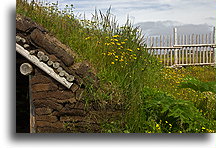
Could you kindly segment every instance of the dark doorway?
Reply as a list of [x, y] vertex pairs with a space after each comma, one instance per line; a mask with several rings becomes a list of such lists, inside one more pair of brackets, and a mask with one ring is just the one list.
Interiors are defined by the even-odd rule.
[[26, 61], [20, 54], [16, 53], [16, 133], [29, 133], [30, 131], [30, 111], [29, 94], [29, 76], [25, 76], [21, 74], [19, 69], [21, 64]]

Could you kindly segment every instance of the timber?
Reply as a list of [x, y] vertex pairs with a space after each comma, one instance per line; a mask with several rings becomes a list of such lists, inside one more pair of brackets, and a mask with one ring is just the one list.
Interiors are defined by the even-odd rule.
[[26, 76], [30, 75], [31, 73], [32, 75], [33, 70], [33, 66], [32, 68], [31, 64], [27, 63], [23, 63], [20, 67], [20, 70], [21, 74], [25, 75]]
[[16, 43], [16, 51], [19, 53], [27, 59], [32, 63], [42, 70], [50, 76], [66, 87], [69, 89], [73, 84], [73, 83], [68, 82], [65, 78], [61, 77], [57, 74], [56, 74], [52, 68], [45, 64], [46, 63], [40, 62], [40, 60], [35, 56], [30, 54], [29, 51], [25, 50], [23, 47]]

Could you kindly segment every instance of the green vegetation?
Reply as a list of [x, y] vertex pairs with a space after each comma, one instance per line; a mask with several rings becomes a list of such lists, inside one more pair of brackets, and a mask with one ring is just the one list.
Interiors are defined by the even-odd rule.
[[[98, 100], [103, 100], [118, 103], [123, 103], [124, 115], [120, 118], [106, 122], [101, 125], [103, 132], [113, 132], [132, 133], [136, 132], [147, 133], [160, 133], [164, 132], [168, 133], [197, 132], [216, 132], [215, 91], [209, 91], [209, 88], [204, 91], [198, 91], [187, 87], [179, 87], [181, 82], [185, 86], [184, 80], [188, 76], [194, 77], [200, 81], [215, 81], [215, 69], [212, 67], [192, 67], [176, 69], [164, 68], [154, 56], [150, 56], [145, 48], [142, 34], [137, 27], [133, 27], [129, 20], [123, 26], [119, 26], [117, 22], [108, 9], [105, 14], [100, 11], [96, 11], [91, 20], [81, 20], [76, 18], [73, 13], [73, 5], [67, 6], [63, 10], [59, 10], [58, 5], [53, 3], [28, 3], [22, 0], [17, 0], [17, 13], [27, 16], [43, 26], [53, 34], [63, 43], [75, 50], [79, 56], [76, 61], [88, 60], [96, 69], [97, 75], [100, 80], [100, 88], [96, 89], [89, 85], [86, 90], [90, 97], [85, 100], [93, 99]], [[195, 86], [197, 82], [189, 82]]]

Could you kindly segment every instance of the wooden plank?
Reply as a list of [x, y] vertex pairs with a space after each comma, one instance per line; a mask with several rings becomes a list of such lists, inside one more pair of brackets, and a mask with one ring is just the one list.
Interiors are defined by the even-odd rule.
[[[195, 51], [194, 47], [191, 47], [192, 53], [193, 53], [192, 58], [192, 62], [194, 65], [195, 61]], [[194, 44], [194, 34], [192, 34], [191, 37], [191, 44]]]
[[214, 44], [187, 44], [183, 45], [174, 45], [174, 47], [213, 47], [216, 45]]
[[[205, 60], [205, 54], [204, 47], [202, 47], [202, 61], [204, 64]], [[204, 44], [204, 34], [202, 34], [202, 44]]]
[[216, 44], [216, 30], [214, 26], [213, 29], [213, 44]]
[[174, 46], [177, 45], [177, 28], [174, 28], [174, 33], [173, 31], [174, 39]]
[[[209, 62], [208, 59], [209, 59], [208, 56], [209, 52], [208, 51], [208, 47], [205, 47], [206, 51], [206, 62], [208, 63]], [[208, 34], [206, 34], [206, 44], [208, 44]]]
[[[216, 67], [216, 47], [214, 46], [213, 52], [214, 58], [213, 63], [214, 61], [215, 69]], [[215, 27], [213, 27], [213, 44], [215, 44], [216, 43], [216, 39], [215, 32], [215, 30], [216, 32]]]
[[31, 86], [32, 88], [31, 79], [31, 75], [27, 76], [29, 77], [29, 98], [30, 112], [30, 133], [36, 133], [35, 118], [35, 109], [34, 104], [32, 98], [32, 91]]
[[[196, 60], [195, 58], [196, 62], [197, 64], [198, 62], [198, 53], [199, 55], [198, 51], [198, 47], [194, 47], [196, 48]], [[198, 35], [196, 35], [196, 38], [195, 43], [198, 44]]]
[[147, 47], [147, 49], [180, 49], [185, 46], [178, 46], [174, 47], [170, 46], [172, 47]]
[[25, 50], [23, 47], [16, 43], [16, 51], [19, 53], [35, 65], [41, 69], [53, 78], [66, 87], [69, 88], [71, 87], [73, 83], [68, 82], [65, 78], [60, 77], [59, 75], [54, 72], [54, 70], [47, 65], [45, 63], [41, 62], [40, 61], [36, 56], [32, 55], [30, 55], [29, 51]]
[[[156, 49], [156, 56], [158, 59], [159, 54], [158, 56], [159, 52], [159, 48], [157, 51]], [[156, 37], [156, 47], [158, 47], [158, 37]]]

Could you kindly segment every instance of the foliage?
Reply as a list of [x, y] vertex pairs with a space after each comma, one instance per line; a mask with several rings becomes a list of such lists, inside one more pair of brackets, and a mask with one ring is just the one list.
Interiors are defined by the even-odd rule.
[[186, 132], [193, 133], [210, 131], [213, 132], [215, 131], [215, 127], [211, 127], [208, 122], [208, 120], [204, 118], [197, 108], [195, 107], [191, 101], [176, 99], [172, 96], [166, 93], [152, 89], [147, 87], [143, 89], [142, 98], [140, 98], [139, 105], [136, 105], [136, 113], [134, 113], [134, 121], [129, 124], [136, 124], [127, 126], [130, 127], [134, 127], [129, 129], [130, 132], [143, 132], [164, 133], [179, 133]]
[[206, 92], [209, 91], [213, 93], [216, 93], [216, 83], [215, 81], [209, 82], [204, 82], [200, 81], [197, 79], [193, 77], [188, 77], [184, 78], [179, 87], [182, 88], [190, 88], [196, 91], [202, 92]]
[[[146, 49], [142, 34], [138, 27], [133, 27], [129, 20], [121, 27], [116, 20], [115, 16], [111, 14], [111, 8], [104, 12], [96, 10], [91, 20], [82, 19], [77, 19], [73, 12], [73, 5], [66, 5], [64, 9], [58, 9], [58, 3], [34, 2], [29, 3], [23, 0], [17, 0], [17, 12], [29, 17], [43, 26], [58, 38], [63, 43], [67, 45], [77, 53], [76, 62], [80, 61], [87, 60], [96, 68], [95, 70], [100, 81], [100, 88], [96, 89], [90, 85], [86, 87], [86, 102], [90, 102], [90, 99], [108, 101], [118, 103], [123, 103], [124, 111], [124, 116], [120, 119], [105, 122], [101, 125], [105, 132], [120, 132], [124, 133], [133, 132], [185, 132], [215, 132], [215, 95], [211, 93], [203, 92], [203, 90], [209, 90], [213, 91], [213, 87], [209, 82], [205, 82], [206, 86], [200, 87], [202, 91], [196, 91], [192, 89], [177, 87], [186, 80], [184, 78], [189, 75], [195, 77], [200, 81], [215, 81], [215, 71], [210, 67], [193, 67], [174, 69], [168, 68], [164, 68], [155, 57], [150, 55]], [[194, 84], [202, 84], [194, 80], [193, 85], [194, 89]]]

